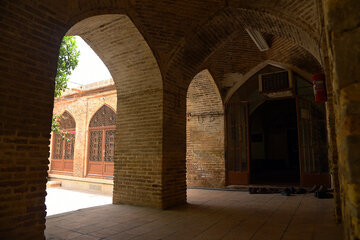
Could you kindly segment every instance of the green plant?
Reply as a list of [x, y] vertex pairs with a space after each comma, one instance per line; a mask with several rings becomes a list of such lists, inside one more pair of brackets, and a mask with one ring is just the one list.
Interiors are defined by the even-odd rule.
[[[77, 47], [75, 37], [71, 36], [65, 36], [62, 40], [60, 47], [57, 68], [57, 72], [55, 80], [55, 90], [54, 97], [61, 97], [62, 93], [67, 89], [67, 84], [72, 71], [78, 66], [80, 52]], [[62, 117], [55, 113], [54, 113], [52, 117], [52, 125], [51, 129], [53, 132], [61, 135], [63, 139], [69, 141], [72, 140], [68, 137], [69, 133], [60, 129], [60, 118]]]
[[57, 72], [55, 80], [55, 97], [60, 97], [63, 92], [67, 89], [67, 84], [72, 71], [78, 66], [80, 52], [77, 47], [75, 37], [69, 36], [65, 36], [62, 41], [60, 46], [58, 62], [57, 67]]

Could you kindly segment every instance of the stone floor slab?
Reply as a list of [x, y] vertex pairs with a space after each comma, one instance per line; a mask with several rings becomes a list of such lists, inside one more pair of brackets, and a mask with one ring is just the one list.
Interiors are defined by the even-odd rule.
[[280, 239], [318, 239], [329, 239], [338, 240], [343, 239], [342, 226], [336, 223], [333, 214], [333, 199], [315, 199], [312, 194], [307, 194], [291, 196], [283, 196], [279, 194], [251, 194], [241, 191], [223, 191], [192, 189], [188, 191], [188, 204], [167, 210], [160, 210], [142, 207], [123, 205], [107, 205], [83, 209], [63, 214], [47, 217], [47, 224], [46, 235], [48, 239], [130, 239], [137, 240], [144, 239], [153, 240], [160, 239], [164, 240], [185, 239], [220, 239], [224, 240], [237, 239], [261, 240]]

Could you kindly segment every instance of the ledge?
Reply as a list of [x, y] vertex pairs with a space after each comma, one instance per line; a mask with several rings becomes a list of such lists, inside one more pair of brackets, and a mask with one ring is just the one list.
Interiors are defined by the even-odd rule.
[[90, 178], [85, 178], [70, 176], [55, 174], [49, 174], [49, 177], [52, 178], [68, 180], [78, 181], [82, 182], [97, 183], [112, 185], [113, 185], [113, 180], [102, 179]]

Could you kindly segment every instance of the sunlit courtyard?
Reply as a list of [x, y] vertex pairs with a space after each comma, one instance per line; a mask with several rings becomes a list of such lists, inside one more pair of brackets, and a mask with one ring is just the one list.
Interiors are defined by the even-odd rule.
[[69, 212], [81, 209], [86, 208], [104, 205], [112, 203], [112, 197], [109, 193], [108, 195], [102, 194], [102, 195], [94, 193], [77, 191], [65, 189], [58, 187], [60, 188], [47, 188], [46, 204], [47, 208], [47, 216]]

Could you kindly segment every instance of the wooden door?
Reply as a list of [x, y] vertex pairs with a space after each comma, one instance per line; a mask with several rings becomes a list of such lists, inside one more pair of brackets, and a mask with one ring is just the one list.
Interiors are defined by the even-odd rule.
[[115, 131], [116, 114], [109, 106], [104, 105], [95, 113], [90, 122], [89, 127], [89, 136], [88, 153], [87, 176], [93, 177], [108, 178], [112, 178], [114, 170], [114, 163]]
[[90, 138], [89, 143], [89, 153], [87, 171], [88, 169], [88, 175], [99, 176], [101, 176], [103, 171], [102, 169], [103, 161], [102, 153], [103, 147], [103, 130], [91, 130], [89, 133]]
[[52, 149], [50, 169], [51, 173], [64, 174], [72, 174], [73, 172], [74, 151], [75, 141], [75, 132], [76, 124], [74, 119], [69, 112], [65, 111], [61, 116], [59, 120], [59, 125], [60, 133], [53, 133], [52, 142]]
[[328, 172], [328, 153], [326, 133], [325, 113], [324, 104], [316, 103], [310, 98], [313, 96], [298, 96], [297, 100], [298, 120], [299, 148], [301, 176], [300, 183], [301, 181], [301, 186], [310, 187], [316, 184], [324, 184], [328, 186], [330, 185], [330, 176]]
[[103, 168], [103, 175], [106, 176], [113, 176], [114, 168], [114, 162], [115, 134], [115, 129], [104, 130], [104, 144], [105, 146], [103, 158], [104, 163]]
[[66, 138], [63, 138], [60, 134], [54, 133], [53, 140], [51, 164], [51, 172], [56, 173], [72, 173], [73, 171], [74, 146], [75, 142], [75, 134], [67, 134]]
[[245, 185], [249, 184], [250, 175], [249, 154], [249, 131], [248, 108], [248, 102], [241, 102], [237, 103], [233, 103], [228, 105], [227, 114], [227, 154], [226, 158], [227, 176], [227, 185]]
[[114, 128], [102, 128], [90, 130], [89, 135], [90, 135], [89, 146], [88, 176], [107, 177], [113, 177], [114, 165], [114, 148], [115, 140], [114, 142], [115, 132]]

